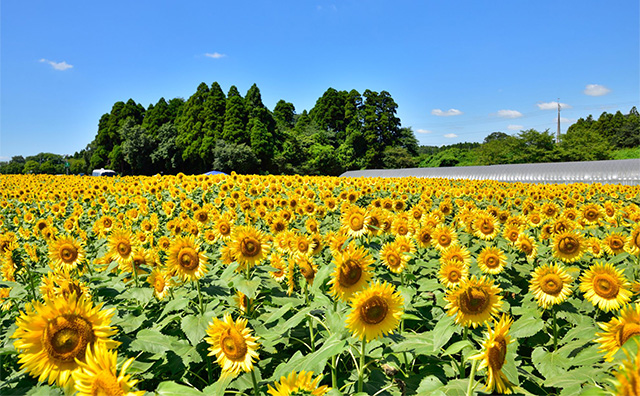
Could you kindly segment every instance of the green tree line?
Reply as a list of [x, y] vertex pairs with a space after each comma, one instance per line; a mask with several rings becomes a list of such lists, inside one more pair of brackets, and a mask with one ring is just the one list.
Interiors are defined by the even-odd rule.
[[411, 128], [403, 128], [397, 114], [397, 105], [389, 93], [366, 90], [361, 94], [356, 90], [340, 91], [329, 87], [310, 110], [297, 113], [293, 103], [279, 100], [272, 111], [263, 104], [259, 88], [254, 83], [243, 97], [235, 86], [231, 86], [226, 95], [216, 81], [210, 86], [202, 82], [190, 98], [160, 99], [146, 108], [132, 100], [116, 102], [99, 120], [97, 133], [93, 141], [72, 156], [43, 153], [29, 157], [15, 156], [9, 162], [0, 163], [0, 173], [88, 173], [97, 168], [110, 168], [121, 174], [174, 174], [179, 172], [194, 174], [217, 170], [229, 173], [336, 175], [355, 169], [462, 166], [544, 162], [601, 160], [617, 158], [638, 157], [640, 153], [640, 116], [634, 106], [626, 116], [619, 111], [614, 114], [604, 112], [597, 120], [590, 116], [571, 125], [558, 144], [550, 131], [524, 130], [512, 135], [494, 131], [480, 143], [462, 143], [446, 146], [420, 146]]

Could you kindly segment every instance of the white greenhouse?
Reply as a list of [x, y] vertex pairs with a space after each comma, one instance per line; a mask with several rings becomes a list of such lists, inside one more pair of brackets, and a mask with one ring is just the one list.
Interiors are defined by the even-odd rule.
[[543, 183], [590, 183], [636, 185], [640, 185], [640, 159], [619, 160], [576, 162], [544, 163], [456, 167], [429, 168], [381, 169], [347, 171], [340, 176], [344, 177], [413, 177], [481, 180], [492, 180], [504, 182]]

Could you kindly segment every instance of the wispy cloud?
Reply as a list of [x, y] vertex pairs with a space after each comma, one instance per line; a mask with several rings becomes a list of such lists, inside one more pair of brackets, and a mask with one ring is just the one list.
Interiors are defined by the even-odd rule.
[[[558, 102], [554, 101], [550, 102], [545, 102], [537, 103], [537, 106], [542, 110], [556, 110], [558, 106]], [[562, 109], [567, 109], [572, 108], [572, 106], [565, 103], [560, 103], [561, 110]]]
[[4, 156], [0, 156], [0, 162], [7, 162], [11, 159], [8, 157]]
[[46, 63], [53, 67], [53, 69], [60, 71], [64, 71], [74, 67], [73, 66], [73, 65], [67, 63], [66, 61], [58, 62], [52, 61], [43, 58], [39, 60], [39, 62], [44, 63]]
[[524, 128], [523, 125], [516, 125], [512, 124], [507, 126], [507, 129], [513, 131], [518, 131], [523, 129]]
[[212, 53], [205, 53], [205, 56], [210, 58], [217, 59], [223, 58], [226, 57], [226, 54], [218, 53], [219, 52], [216, 52]]
[[446, 138], [455, 138], [459, 136], [453, 133], [449, 133], [444, 135], [442, 135]]
[[[572, 119], [563, 117], [560, 117], [561, 124], [562, 123], [567, 123], [572, 124], [576, 122], [577, 121], [576, 119]], [[557, 122], [557, 119], [556, 120]]]
[[611, 92], [612, 91], [608, 88], [604, 86], [597, 84], [588, 84], [583, 92], [587, 95], [592, 96], [602, 96], [607, 94]]
[[446, 111], [444, 111], [440, 109], [432, 109], [431, 114], [438, 116], [448, 117], [449, 116], [455, 116], [463, 114], [463, 112], [459, 110], [455, 109], [450, 109]]
[[432, 133], [434, 131], [423, 129], [417, 129], [416, 131], [417, 133], [428, 134]]
[[503, 110], [499, 110], [496, 114], [498, 117], [512, 119], [522, 117], [523, 115], [522, 113], [516, 110], [509, 110], [505, 109]]

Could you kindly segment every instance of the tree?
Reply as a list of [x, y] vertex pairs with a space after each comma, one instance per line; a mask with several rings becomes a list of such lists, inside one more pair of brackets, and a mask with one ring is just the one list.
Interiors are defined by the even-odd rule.
[[209, 93], [209, 88], [206, 83], [201, 83], [197, 88], [196, 92], [188, 99], [183, 108], [181, 115], [176, 121], [177, 132], [176, 143], [182, 151], [182, 158], [193, 173], [200, 173], [205, 169], [205, 165], [200, 154], [200, 150], [204, 136], [212, 133], [212, 131], [205, 131], [204, 127], [207, 117], [205, 113], [205, 103], [208, 99]]
[[384, 91], [378, 93], [367, 89], [363, 94], [365, 101], [362, 109], [363, 119], [362, 134], [367, 145], [364, 166], [378, 168], [383, 166], [382, 161], [382, 153], [387, 146], [397, 146], [400, 136], [400, 120], [396, 115], [397, 109], [397, 105], [388, 92]]
[[154, 167], [154, 173], [164, 173], [175, 174], [183, 167], [182, 154], [176, 144], [177, 129], [172, 123], [166, 123], [158, 130], [158, 134], [156, 140], [156, 146], [150, 157]]
[[120, 132], [123, 141], [121, 149], [124, 159], [129, 165], [133, 174], [138, 175], [149, 175], [153, 173], [150, 157], [155, 148], [155, 141], [142, 126], [134, 124], [133, 120], [130, 119], [121, 127]]
[[227, 99], [225, 109], [224, 126], [222, 135], [222, 139], [230, 143], [250, 145], [250, 137], [246, 130], [247, 122], [247, 116], [244, 101], [235, 86], [231, 86], [227, 95]]
[[610, 151], [611, 147], [607, 139], [598, 134], [596, 131], [589, 129], [574, 129], [561, 136], [561, 141], [559, 145], [559, 161], [585, 161], [604, 160], [611, 159]]
[[33, 160], [27, 160], [25, 163], [23, 170], [24, 174], [30, 174], [39, 173], [39, 164], [37, 161]]
[[416, 166], [410, 152], [406, 148], [398, 146], [394, 147], [389, 146], [384, 149], [382, 162], [383, 162], [385, 168], [389, 169], [393, 169], [410, 168]]
[[338, 91], [333, 88], [329, 88], [316, 102], [316, 103], [309, 113], [309, 115], [313, 121], [317, 124], [320, 129], [329, 130], [336, 132], [344, 132], [346, 127], [345, 120], [345, 108], [347, 93], [346, 91]]
[[205, 165], [213, 163], [213, 153], [215, 146], [215, 142], [222, 137], [224, 125], [224, 121], [226, 101], [226, 97], [218, 83], [214, 82], [211, 86], [208, 97], [205, 101], [204, 106], [203, 118], [204, 122], [203, 127], [204, 134], [199, 151], [199, 155]]
[[514, 163], [529, 163], [552, 162], [557, 159], [557, 148], [554, 142], [555, 138], [553, 134], [550, 133], [548, 129], [544, 132], [540, 132], [534, 129], [522, 130], [516, 137], [516, 141], [514, 141]]
[[164, 97], [161, 97], [159, 101], [154, 105], [150, 104], [146, 112], [141, 126], [152, 136], [155, 137], [159, 128], [163, 125], [168, 122], [172, 122], [175, 120], [171, 117], [169, 106]]
[[222, 140], [217, 140], [214, 152], [214, 158], [213, 169], [227, 173], [234, 171], [237, 173], [256, 174], [259, 165], [259, 162], [250, 147], [243, 143], [239, 144], [226, 142]]
[[293, 104], [285, 101], [281, 99], [277, 103], [273, 111], [274, 117], [279, 125], [284, 128], [293, 128], [295, 121], [295, 108]]

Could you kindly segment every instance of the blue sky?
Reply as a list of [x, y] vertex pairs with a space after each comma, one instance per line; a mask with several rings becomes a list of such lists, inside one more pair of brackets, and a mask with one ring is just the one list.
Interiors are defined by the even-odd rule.
[[135, 100], [146, 107], [160, 98], [189, 97], [200, 83], [217, 81], [225, 91], [235, 84], [243, 95], [254, 82], [260, 88], [264, 102], [271, 110], [280, 98], [293, 103], [298, 113], [310, 109], [326, 89], [388, 91], [396, 101], [402, 125], [413, 129], [421, 144], [438, 145], [481, 140], [492, 131], [515, 133], [522, 129], [556, 130], [557, 99], [562, 103], [562, 131], [580, 117], [629, 109], [640, 104], [639, 5], [638, 0], [522, 1], [456, 1], [276, 0], [225, 2], [201, 1], [53, 1], [9, 0], [1, 2], [0, 117], [0, 160], [43, 152], [71, 154], [84, 148], [96, 136], [98, 119], [117, 101]]

